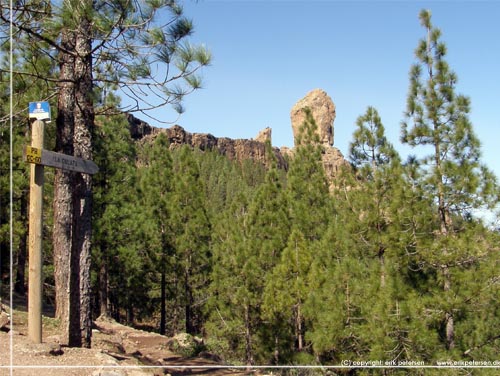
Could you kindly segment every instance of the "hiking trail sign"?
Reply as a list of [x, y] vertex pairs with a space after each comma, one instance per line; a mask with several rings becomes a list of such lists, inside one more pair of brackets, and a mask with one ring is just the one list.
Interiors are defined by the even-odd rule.
[[98, 172], [98, 166], [92, 161], [60, 153], [58, 153], [30, 146], [26, 146], [24, 152], [24, 157], [27, 162], [45, 166], [47, 166], [78, 172], [89, 174], [94, 174]]
[[31, 122], [32, 130], [31, 146], [26, 146], [24, 152], [24, 159], [31, 164], [30, 183], [29, 222], [28, 247], [29, 252], [28, 325], [28, 336], [33, 343], [42, 343], [42, 296], [43, 292], [42, 277], [42, 246], [43, 230], [42, 213], [44, 174], [44, 166], [48, 166], [88, 174], [94, 174], [98, 172], [98, 167], [94, 162], [64, 154], [50, 151], [43, 149], [44, 137], [44, 123], [50, 121], [50, 107], [48, 102], [32, 102], [29, 106], [29, 118], [35, 120]]

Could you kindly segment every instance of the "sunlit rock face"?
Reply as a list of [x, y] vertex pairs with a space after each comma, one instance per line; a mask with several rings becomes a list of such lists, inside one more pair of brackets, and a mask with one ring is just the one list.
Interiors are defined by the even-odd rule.
[[334, 126], [333, 126], [336, 115], [336, 109], [332, 100], [324, 90], [316, 89], [310, 92], [296, 103], [291, 110], [290, 115], [295, 145], [297, 147], [297, 138], [299, 134], [299, 131], [306, 118], [305, 108], [309, 108], [318, 128], [317, 130], [321, 144], [325, 146], [332, 147], [334, 140]]
[[[330, 189], [334, 189], [336, 179], [340, 173], [342, 168], [349, 167], [349, 163], [345, 159], [340, 150], [333, 146], [334, 140], [334, 122], [336, 115], [336, 107], [330, 96], [324, 91], [320, 89], [316, 89], [311, 91], [294, 105], [290, 113], [292, 129], [294, 137], [294, 143], [297, 147], [300, 129], [306, 118], [305, 108], [309, 108], [317, 126], [317, 134], [323, 148], [322, 153], [322, 161], [325, 172], [330, 185]], [[283, 150], [283, 147], [280, 153], [289, 155], [293, 157], [293, 150]]]

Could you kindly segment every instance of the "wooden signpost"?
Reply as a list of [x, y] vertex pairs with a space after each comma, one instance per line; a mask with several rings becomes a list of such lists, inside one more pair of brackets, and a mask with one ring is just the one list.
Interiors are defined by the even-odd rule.
[[98, 167], [94, 162], [59, 153], [43, 150], [44, 132], [44, 125], [46, 121], [50, 121], [50, 107], [48, 102], [34, 102], [29, 104], [29, 119], [36, 119], [32, 123], [32, 139], [31, 146], [26, 147], [24, 153], [25, 160], [31, 164], [30, 189], [29, 228], [29, 280], [28, 303], [28, 336], [33, 343], [42, 343], [42, 242], [42, 232], [43, 228], [42, 217], [43, 188], [44, 178], [44, 166], [48, 166], [88, 174], [94, 174], [98, 172]]
[[89, 174], [95, 174], [98, 170], [98, 166], [92, 161], [79, 158], [60, 153], [58, 153], [31, 146], [26, 146], [24, 153], [25, 159], [27, 162], [45, 166], [47, 166]]
[[[42, 338], [42, 264], [42, 235], [43, 231], [42, 216], [43, 189], [44, 177], [44, 169], [43, 165], [32, 164], [30, 175], [30, 194], [29, 217], [29, 235], [28, 239], [29, 257], [28, 298], [28, 337], [35, 343], [42, 343]], [[44, 121], [37, 120], [32, 123], [32, 146], [38, 148], [43, 147], [44, 131]]]

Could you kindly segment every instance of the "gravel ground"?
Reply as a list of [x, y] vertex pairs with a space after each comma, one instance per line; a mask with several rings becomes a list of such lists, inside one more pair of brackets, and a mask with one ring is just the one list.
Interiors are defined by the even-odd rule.
[[42, 344], [33, 344], [27, 334], [27, 312], [20, 310], [14, 310], [13, 331], [8, 326], [0, 330], [0, 375], [33, 376], [53, 375], [58, 376], [125, 376], [182, 375], [241, 375], [256, 374], [241, 369], [217, 368], [221, 365], [216, 358], [208, 354], [195, 358], [185, 358], [168, 350], [169, 338], [158, 334], [137, 330], [117, 323], [109, 319], [98, 319], [94, 324], [92, 343], [92, 349], [61, 347], [57, 320], [43, 316]]

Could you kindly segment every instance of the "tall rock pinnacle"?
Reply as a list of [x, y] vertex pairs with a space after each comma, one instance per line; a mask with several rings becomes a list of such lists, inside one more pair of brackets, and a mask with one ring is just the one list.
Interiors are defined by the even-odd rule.
[[304, 108], [309, 108], [318, 127], [318, 134], [322, 145], [332, 147], [334, 140], [334, 130], [333, 125], [336, 114], [335, 106], [332, 100], [324, 90], [316, 89], [310, 92], [296, 103], [293, 107], [290, 114], [295, 145], [297, 145], [297, 138], [299, 130], [306, 118]]

